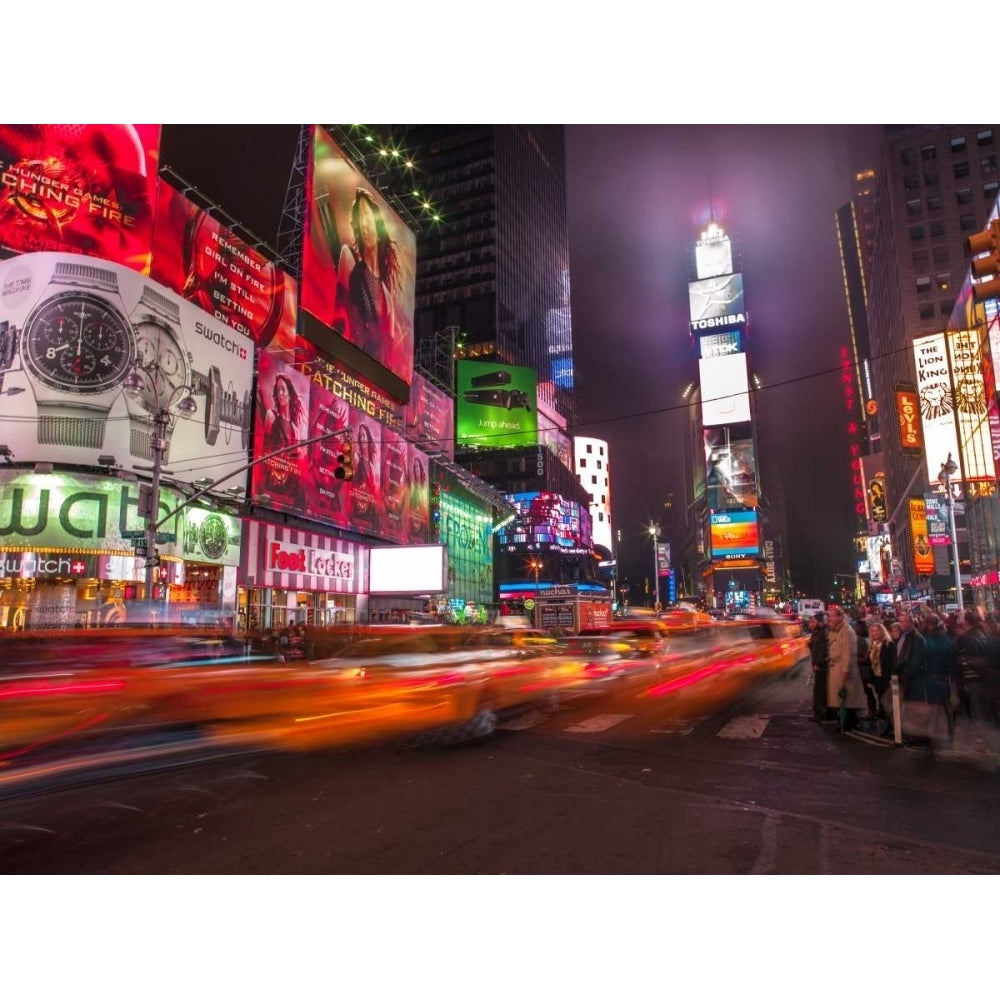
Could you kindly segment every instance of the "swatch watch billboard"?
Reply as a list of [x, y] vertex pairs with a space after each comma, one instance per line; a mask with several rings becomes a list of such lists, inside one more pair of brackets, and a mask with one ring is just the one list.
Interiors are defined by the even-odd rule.
[[[155, 414], [166, 414], [164, 465], [169, 465], [172, 479], [190, 483], [205, 477], [220, 478], [244, 465], [249, 441], [253, 343], [149, 278], [119, 264], [71, 254], [35, 253], [0, 261], [0, 396], [3, 400], [5, 442], [18, 460], [98, 466], [99, 456], [112, 456], [123, 469], [152, 462]], [[196, 409], [187, 414], [177, 405], [188, 398]], [[123, 390], [127, 379], [135, 385], [128, 394]]]
[[148, 275], [149, 271], [160, 134], [160, 125], [106, 124], [0, 124], [0, 254], [48, 251], [84, 254], [120, 263]]
[[462, 360], [457, 363], [456, 383], [457, 403], [456, 440], [459, 445], [493, 449], [538, 444], [537, 373], [531, 368]]

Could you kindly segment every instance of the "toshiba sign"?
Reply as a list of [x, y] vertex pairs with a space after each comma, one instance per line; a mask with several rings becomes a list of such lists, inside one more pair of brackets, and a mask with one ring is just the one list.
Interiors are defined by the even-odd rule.
[[290, 573], [329, 579], [350, 580], [354, 579], [354, 564], [353, 555], [346, 553], [340, 553], [277, 541], [271, 541], [267, 553], [267, 570], [274, 572]]

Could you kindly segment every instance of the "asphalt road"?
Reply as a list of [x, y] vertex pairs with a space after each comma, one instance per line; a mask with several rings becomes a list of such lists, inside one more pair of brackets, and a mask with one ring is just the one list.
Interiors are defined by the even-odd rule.
[[748, 677], [705, 683], [655, 700], [621, 692], [575, 702], [550, 715], [535, 711], [509, 721], [493, 738], [481, 744], [448, 749], [390, 745], [314, 754], [253, 754], [189, 763], [145, 774], [0, 802], [0, 873], [258, 873], [415, 874], [872, 873], [1000, 873], [1000, 806], [996, 755], [943, 755], [865, 742], [811, 722], [805, 676], [789, 675], [761, 681]]

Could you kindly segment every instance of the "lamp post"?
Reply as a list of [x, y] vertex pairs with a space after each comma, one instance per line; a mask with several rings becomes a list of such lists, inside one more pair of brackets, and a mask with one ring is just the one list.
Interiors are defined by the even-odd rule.
[[953, 552], [954, 572], [956, 591], [956, 603], [960, 614], [964, 611], [960, 563], [954, 508], [954, 500], [951, 489], [951, 477], [959, 470], [949, 451], [946, 463], [942, 463], [939, 478], [945, 487], [949, 512], [949, 526]]
[[659, 604], [659, 588], [658, 577], [659, 565], [657, 544], [661, 529], [660, 525], [656, 523], [651, 523], [647, 528], [652, 540], [653, 556], [653, 568], [652, 589], [653, 605], [654, 611]]

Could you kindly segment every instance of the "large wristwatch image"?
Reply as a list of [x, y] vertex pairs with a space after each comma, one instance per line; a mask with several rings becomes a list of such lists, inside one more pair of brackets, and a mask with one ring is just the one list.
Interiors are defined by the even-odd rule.
[[84, 262], [59, 261], [44, 293], [26, 319], [20, 342], [23, 365], [31, 381], [38, 409], [37, 439], [39, 443], [100, 449], [103, 445], [108, 413], [122, 390], [122, 381], [134, 362], [136, 349], [134, 336], [121, 301], [116, 273]]
[[238, 530], [231, 535], [225, 519], [217, 513], [210, 513], [198, 524], [196, 518], [189, 518], [185, 524], [184, 543], [184, 556], [202, 554], [205, 558], [215, 561], [222, 559], [231, 545], [239, 545], [240, 537]]
[[169, 444], [178, 416], [168, 408], [180, 398], [178, 390], [190, 385], [192, 372], [190, 353], [183, 348], [180, 331], [180, 306], [146, 285], [131, 318], [136, 340], [135, 370], [141, 381], [141, 390], [126, 393], [130, 427], [130, 455], [149, 461], [154, 459], [155, 414], [164, 412], [168, 418], [163, 429], [164, 441], [163, 461], [168, 462]]

